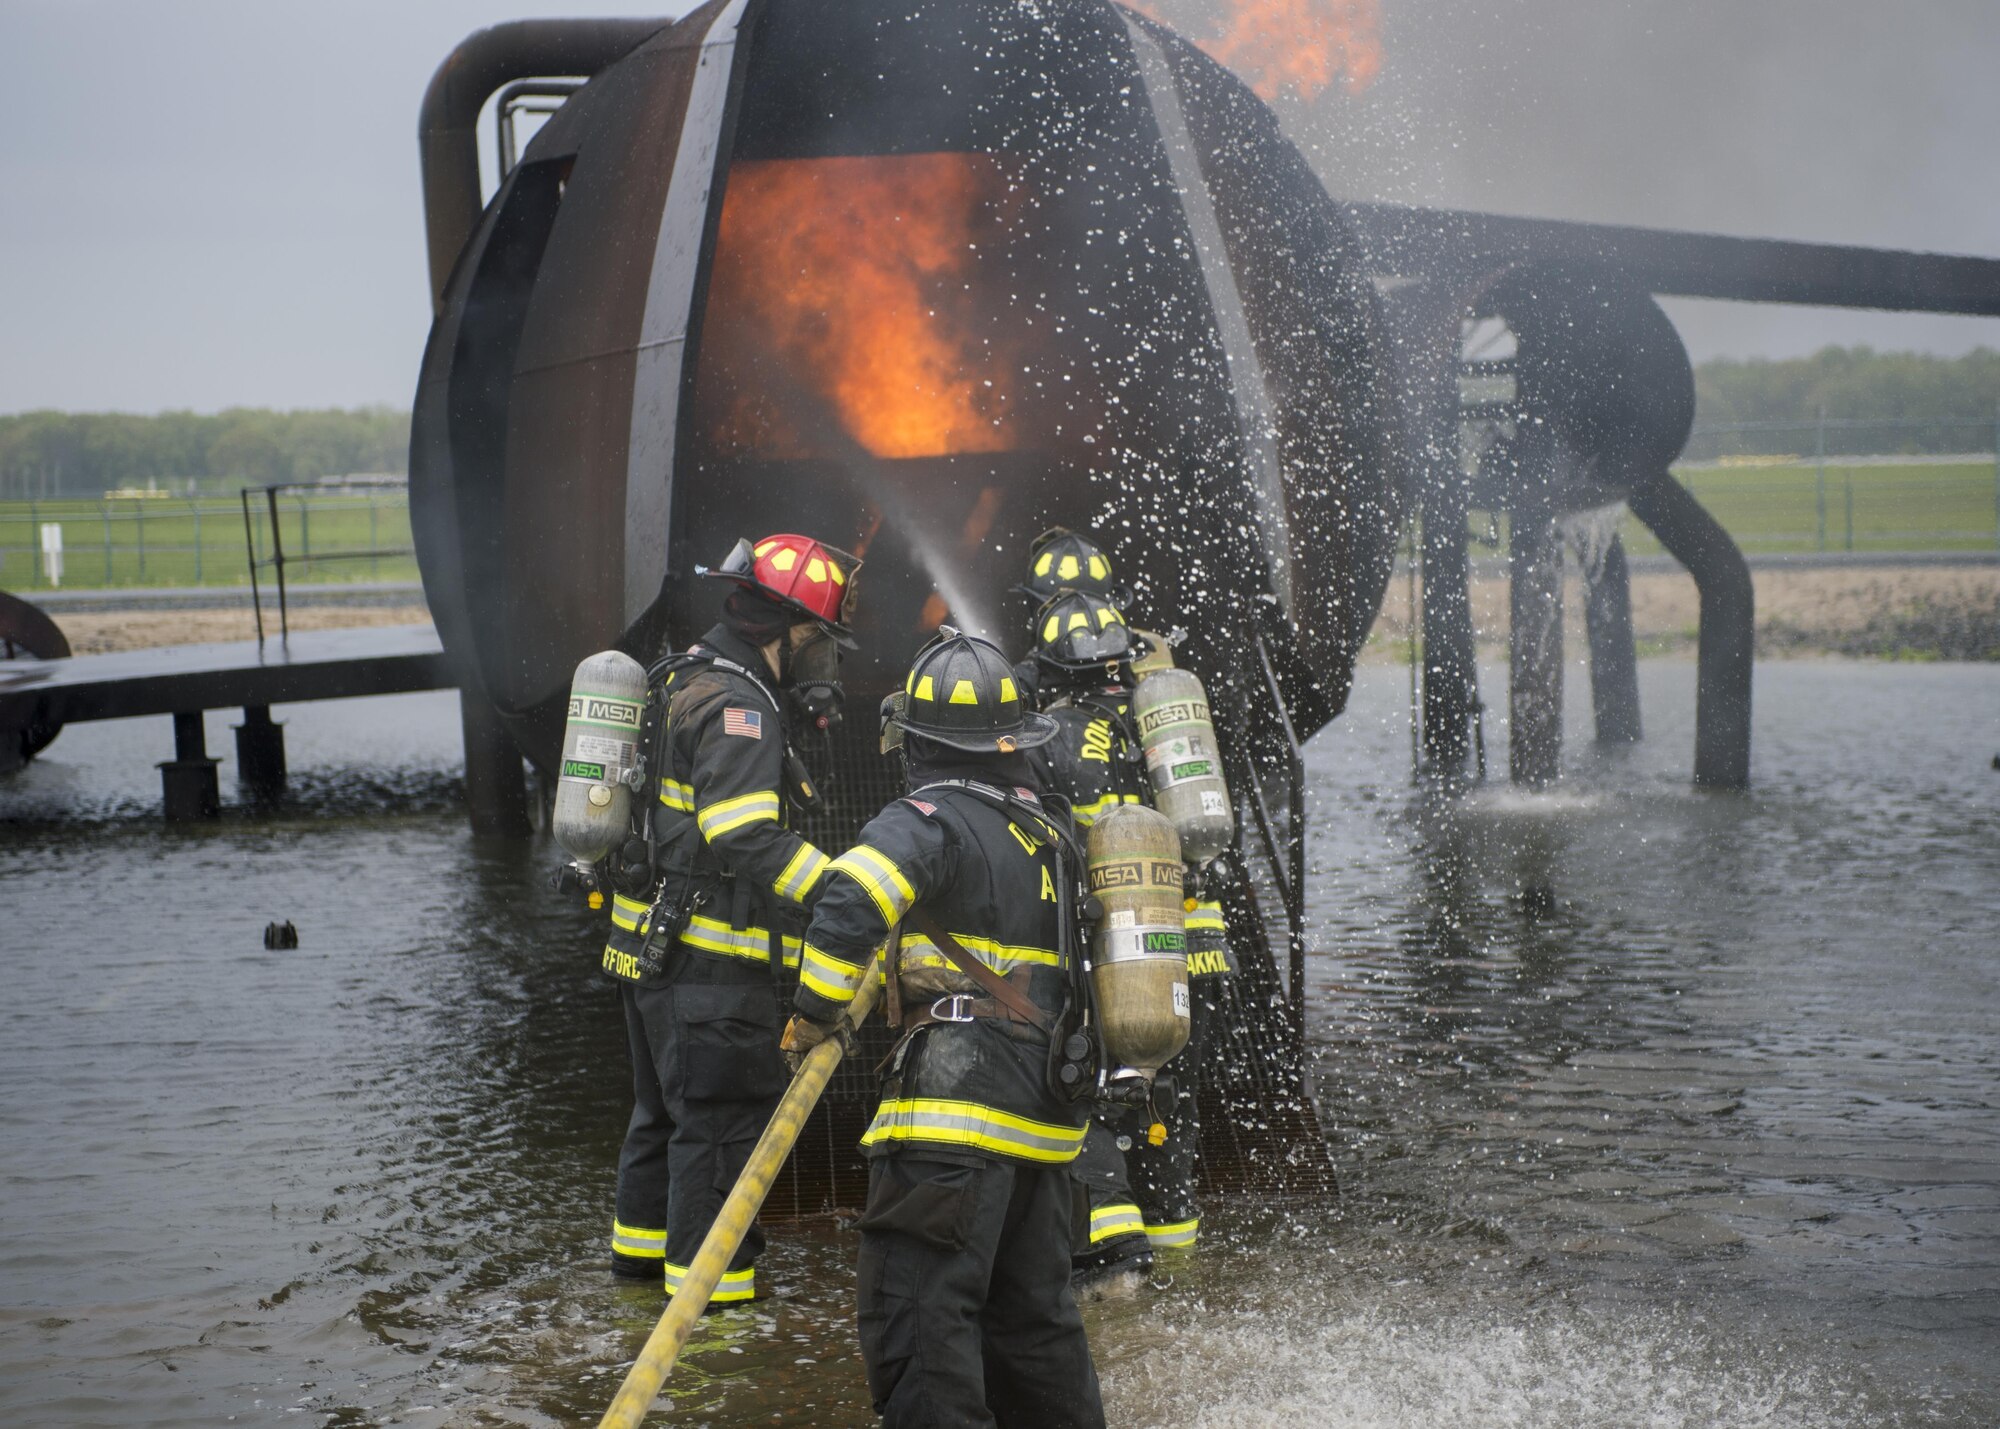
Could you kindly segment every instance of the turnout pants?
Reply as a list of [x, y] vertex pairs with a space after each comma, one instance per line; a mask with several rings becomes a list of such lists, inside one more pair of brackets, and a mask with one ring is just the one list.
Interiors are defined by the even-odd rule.
[[[682, 950], [670, 981], [662, 985], [627, 984], [621, 989], [632, 1061], [635, 1102], [620, 1159], [613, 1241], [613, 1269], [623, 1276], [662, 1278], [669, 1295], [675, 1291], [760, 1135], [785, 1086], [776, 1003], [768, 968], [747, 961], [739, 966]], [[755, 1294], [754, 1262], [764, 1243], [761, 1229], [753, 1226], [711, 1300], [717, 1305], [747, 1301]]]
[[1190, 1036], [1187, 1044], [1162, 1070], [1173, 1079], [1174, 1097], [1156, 1099], [1156, 1109], [1169, 1134], [1163, 1145], [1154, 1148], [1138, 1137], [1126, 1158], [1132, 1196], [1143, 1218], [1143, 1233], [1154, 1248], [1189, 1247], [1197, 1240], [1199, 1209], [1195, 1193], [1195, 1162], [1200, 1140], [1199, 1075], [1204, 1045], [1221, 1018], [1227, 974], [1210, 974], [1191, 978]]
[[1083, 1276], [1111, 1268], [1145, 1270], [1152, 1265], [1151, 1248], [1146, 1236], [1146, 1224], [1129, 1176], [1126, 1152], [1118, 1148], [1118, 1138], [1123, 1135], [1131, 1145], [1143, 1140], [1142, 1118], [1127, 1114], [1115, 1120], [1093, 1119], [1087, 1130], [1083, 1148], [1068, 1168], [1073, 1187], [1071, 1240], [1073, 1270]]
[[889, 1429], [1102, 1429], [1104, 1421], [1097, 1377], [1070, 1282], [1071, 1182], [1065, 1167], [983, 1158], [970, 1164], [901, 1153], [873, 1160], [858, 1266], [859, 1333], [875, 1406]]

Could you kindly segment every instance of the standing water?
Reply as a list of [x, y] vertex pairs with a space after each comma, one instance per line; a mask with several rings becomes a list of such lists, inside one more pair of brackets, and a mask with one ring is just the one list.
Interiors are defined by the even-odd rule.
[[[1682, 661], [1642, 665], [1648, 742], [1604, 757], [1574, 738], [1566, 782], [1544, 795], [1490, 788], [1456, 804], [1428, 804], [1409, 788], [1401, 672], [1364, 668], [1349, 714], [1315, 741], [1311, 1009], [1318, 1092], [1344, 1177], [1337, 1206], [1211, 1206], [1196, 1255], [1164, 1263], [1157, 1288], [1089, 1312], [1114, 1424], [1190, 1426], [1986, 1425], [2000, 1420], [2000, 771], [2000, 669], [1784, 663], [1759, 668], [1754, 792], [1743, 798], [1688, 789], [1693, 667]], [[593, 1423], [662, 1303], [658, 1292], [610, 1279], [605, 1238], [629, 1077], [614, 993], [594, 978], [593, 928], [544, 886], [554, 850], [476, 844], [452, 805], [457, 723], [452, 698], [426, 695], [291, 710], [295, 803], [285, 814], [163, 832], [151, 811], [163, 721], [76, 727], [0, 792], [0, 1064], [5, 1193], [0, 1205], [0, 1423], [443, 1425]], [[849, 1314], [853, 1231], [831, 1220], [775, 1233], [770, 1301], [705, 1319], [671, 1389], [675, 1424], [869, 1423]], [[291, 918], [298, 950], [264, 951], [263, 924]], [[1585, 729], [1587, 693], [1571, 680], [1570, 730]]]

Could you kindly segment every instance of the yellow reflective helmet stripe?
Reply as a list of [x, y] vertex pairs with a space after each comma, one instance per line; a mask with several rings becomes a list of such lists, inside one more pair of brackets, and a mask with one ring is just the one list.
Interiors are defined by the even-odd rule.
[[914, 698], [921, 701], [933, 702], [935, 698], [935, 689], [933, 677], [929, 675], [925, 675], [915, 683]]
[[1084, 1128], [1036, 1121], [974, 1102], [927, 1098], [884, 1099], [860, 1144], [865, 1148], [891, 1143], [945, 1145], [978, 1150], [1045, 1164], [1066, 1164], [1076, 1157], [1084, 1137]]
[[895, 863], [868, 845], [856, 845], [831, 864], [832, 870], [847, 874], [866, 890], [887, 924], [895, 925], [915, 900], [912, 888]]
[[756, 822], [779, 820], [781, 808], [780, 797], [776, 791], [761, 791], [719, 801], [700, 810], [697, 820], [702, 836], [710, 842], [734, 830]]
[[802, 842], [798, 850], [785, 866], [773, 884], [774, 892], [780, 897], [802, 902], [831, 863], [830, 858], [809, 842]]
[[1003, 676], [1000, 683], [999, 694], [1000, 701], [1004, 703], [1018, 703], [1019, 697], [1017, 687], [1010, 676]]
[[1144, 1234], [1147, 1229], [1139, 1208], [1133, 1203], [1117, 1203], [1093, 1208], [1090, 1213], [1089, 1240], [1092, 1246], [1119, 1236]]
[[948, 702], [955, 705], [978, 705], [979, 701], [975, 687], [970, 679], [959, 679], [955, 683]]
[[778, 551], [770, 557], [771, 565], [780, 572], [788, 572], [796, 565], [799, 553], [796, 549], [787, 547]]

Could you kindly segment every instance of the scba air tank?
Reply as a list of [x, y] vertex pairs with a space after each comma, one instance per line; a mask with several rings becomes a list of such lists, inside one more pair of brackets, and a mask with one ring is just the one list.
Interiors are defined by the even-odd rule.
[[1101, 908], [1095, 938], [1092, 977], [1105, 1047], [1115, 1067], [1114, 1078], [1138, 1075], [1149, 1079], [1187, 1043], [1190, 1025], [1182, 853], [1172, 824], [1160, 814], [1139, 804], [1114, 807], [1090, 827], [1087, 844], [1089, 885]]
[[1138, 684], [1131, 707], [1154, 795], [1154, 806], [1169, 820], [1179, 837], [1183, 855], [1192, 866], [1201, 867], [1232, 845], [1235, 831], [1232, 805], [1223, 774], [1220, 753], [1204, 687], [1193, 673], [1176, 667], [1151, 671]]
[[638, 763], [640, 734], [647, 697], [645, 667], [615, 649], [590, 656], [577, 666], [569, 701], [553, 820], [554, 834], [563, 848], [581, 863], [596, 863], [627, 838], [631, 793], [625, 779]]

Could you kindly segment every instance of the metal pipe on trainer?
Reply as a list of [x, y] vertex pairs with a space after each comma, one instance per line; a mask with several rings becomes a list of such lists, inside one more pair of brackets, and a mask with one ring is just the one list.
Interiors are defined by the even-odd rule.
[[1628, 500], [1632, 510], [1694, 578], [1699, 592], [1700, 608], [1694, 783], [1701, 787], [1743, 789], [1749, 781], [1755, 594], [1747, 563], [1729, 534], [1665, 468], [1659, 468], [1635, 486]]

